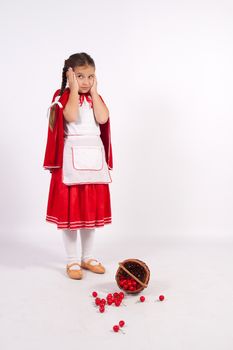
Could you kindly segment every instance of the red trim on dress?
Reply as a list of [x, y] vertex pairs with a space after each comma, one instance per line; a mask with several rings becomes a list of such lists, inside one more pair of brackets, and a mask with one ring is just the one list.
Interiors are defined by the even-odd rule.
[[73, 229], [86, 228], [92, 228], [104, 226], [105, 224], [109, 224], [112, 223], [112, 217], [107, 217], [101, 220], [83, 221], [68, 222], [60, 222], [59, 223], [58, 218], [51, 216], [47, 215], [46, 217], [46, 221], [52, 223], [56, 223], [58, 227], [58, 228], [62, 229], [67, 228]]

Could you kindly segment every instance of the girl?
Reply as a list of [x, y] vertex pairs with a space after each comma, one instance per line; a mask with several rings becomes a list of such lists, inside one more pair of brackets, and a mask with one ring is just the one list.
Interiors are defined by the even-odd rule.
[[[97, 91], [97, 82], [95, 74], [95, 64], [92, 58], [86, 53], [77, 53], [70, 56], [64, 63], [61, 88], [54, 93], [51, 106], [49, 108], [49, 121], [47, 141], [43, 167], [50, 170], [51, 176], [47, 208], [46, 221], [57, 224], [57, 229], [61, 229], [67, 260], [66, 271], [69, 277], [75, 279], [81, 279], [83, 275], [82, 267], [96, 273], [104, 273], [106, 268], [92, 255], [94, 238], [96, 228], [112, 223], [109, 184], [112, 180], [109, 172], [113, 167], [109, 111], [102, 98]], [[76, 245], [78, 229], [80, 233], [82, 251], [81, 258], [77, 257]], [[68, 88], [66, 86], [68, 80]]]

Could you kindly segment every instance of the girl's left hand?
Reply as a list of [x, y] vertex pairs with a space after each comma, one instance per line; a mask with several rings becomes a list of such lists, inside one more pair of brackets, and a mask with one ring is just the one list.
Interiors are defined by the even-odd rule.
[[90, 90], [90, 94], [93, 95], [93, 94], [97, 94], [97, 80], [95, 74], [94, 76], [94, 81], [92, 86]]

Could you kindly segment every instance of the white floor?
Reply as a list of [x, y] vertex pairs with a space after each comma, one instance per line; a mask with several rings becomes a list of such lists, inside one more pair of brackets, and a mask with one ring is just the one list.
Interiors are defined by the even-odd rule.
[[[103, 236], [96, 243], [96, 255], [105, 266], [107, 271], [104, 275], [98, 275], [86, 270], [84, 280], [78, 281], [69, 279], [65, 274], [64, 253], [61, 239], [51, 235], [45, 240], [46, 234], [42, 234], [42, 241], [30, 236], [25, 236], [25, 240], [13, 238], [14, 234], [1, 240], [0, 268], [1, 282], [0, 315], [0, 348], [4, 350], [13, 349], [35, 350], [48, 349], [112, 349], [118, 349], [197, 350], [229, 350], [233, 348], [232, 318], [233, 314], [233, 275], [232, 271], [233, 261], [232, 240], [200, 239], [185, 240], [173, 237], [173, 241], [157, 238], [153, 241], [143, 245], [139, 242], [130, 243], [123, 240], [111, 242], [109, 238], [105, 244]], [[115, 281], [115, 275], [119, 262], [127, 258], [138, 258], [146, 262], [151, 272], [149, 286], [138, 296], [126, 296], [125, 306], [118, 307], [108, 306], [102, 315], [93, 304], [92, 290], [96, 290], [104, 298], [107, 293], [119, 290]], [[112, 332], [112, 326], [122, 319], [127, 323], [124, 329], [125, 334]], [[163, 303], [155, 301], [160, 294], [164, 294], [166, 299]], [[147, 298], [144, 303], [136, 303], [141, 294]]]

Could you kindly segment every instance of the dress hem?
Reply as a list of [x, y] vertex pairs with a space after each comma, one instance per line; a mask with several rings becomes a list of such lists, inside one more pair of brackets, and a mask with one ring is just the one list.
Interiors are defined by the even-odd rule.
[[112, 223], [112, 219], [111, 217], [107, 217], [101, 220], [84, 221], [66, 222], [59, 222], [57, 218], [55, 217], [49, 216], [47, 215], [45, 220], [47, 222], [56, 224], [58, 229], [67, 229], [74, 230], [82, 228], [94, 228], [103, 227], [104, 225]]

